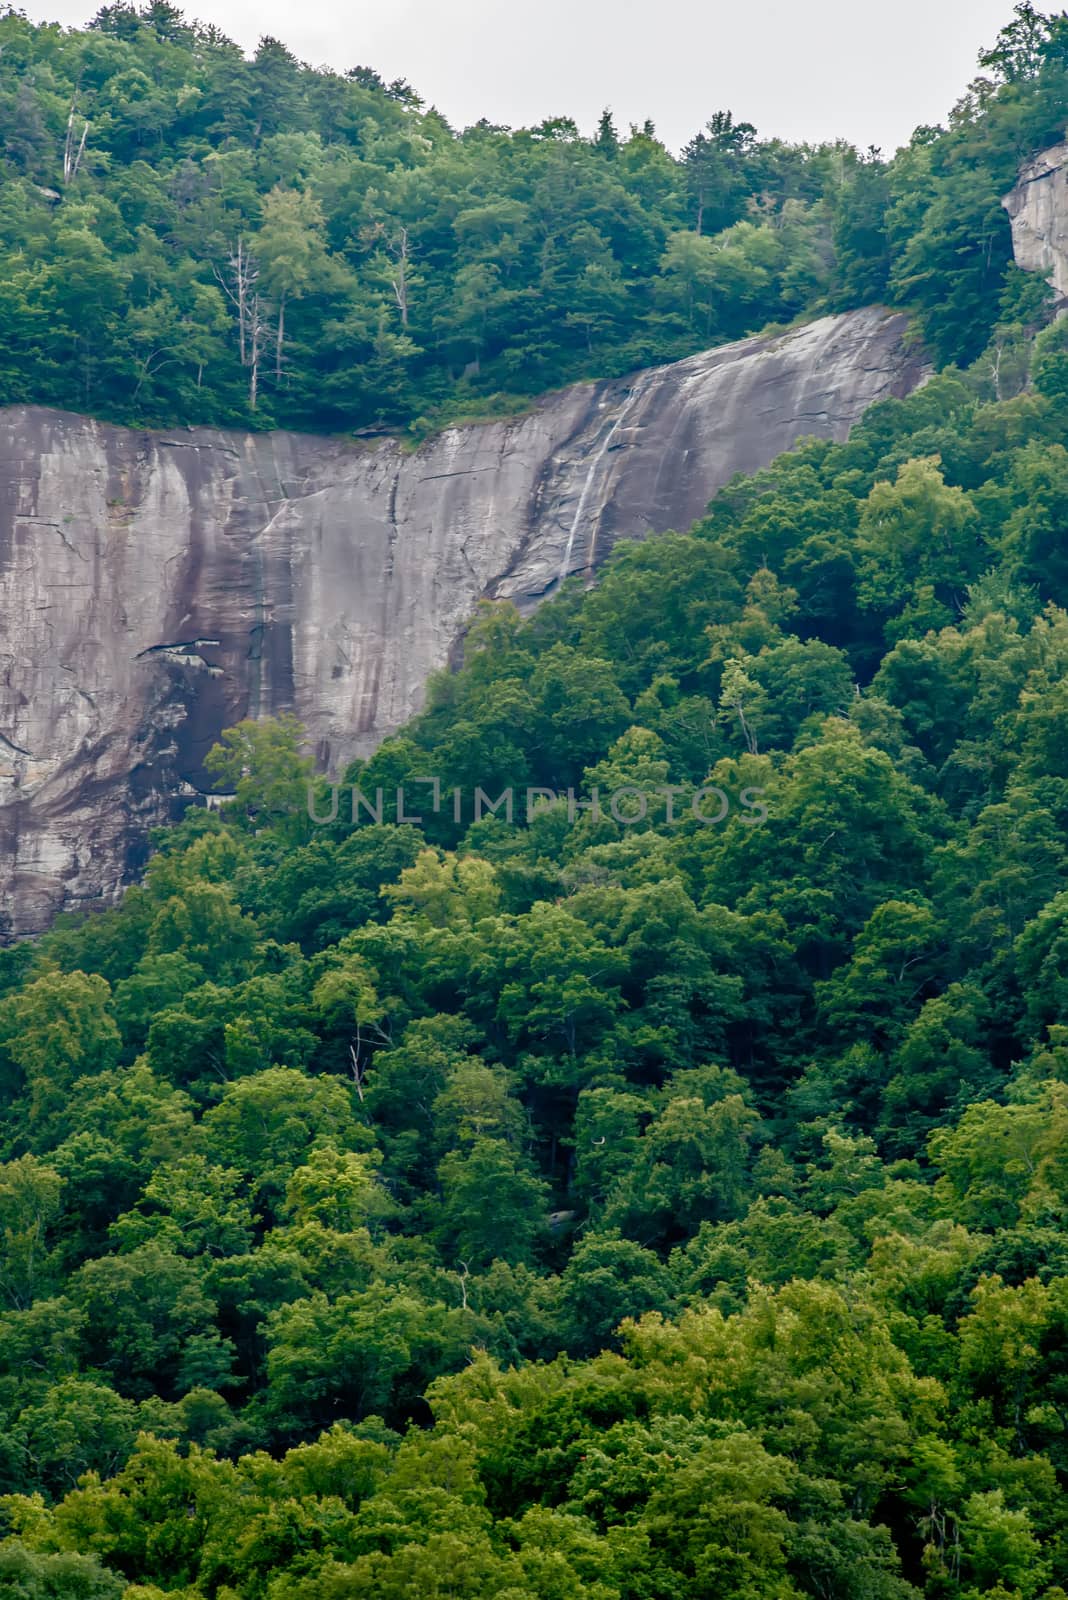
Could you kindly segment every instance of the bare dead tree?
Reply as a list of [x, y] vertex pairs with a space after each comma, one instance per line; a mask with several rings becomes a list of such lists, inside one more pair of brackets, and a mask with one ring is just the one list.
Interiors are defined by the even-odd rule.
[[243, 240], [239, 237], [227, 259], [228, 275], [222, 272], [213, 263], [212, 272], [224, 293], [236, 309], [238, 317], [239, 355], [242, 366], [247, 366], [246, 353], [246, 311], [249, 288], [248, 264], [250, 259], [244, 251]]
[[63, 160], [63, 179], [64, 187], [69, 186], [76, 177], [85, 149], [90, 123], [87, 118], [83, 118], [80, 136], [75, 134], [77, 94], [74, 95], [67, 121]]
[[390, 243], [389, 250], [395, 269], [392, 285], [400, 314], [403, 328], [407, 329], [409, 325], [408, 274], [410, 255], [409, 233], [407, 227], [401, 226]]
[[355, 1086], [362, 1105], [364, 1099], [363, 1084], [365, 1069], [361, 1064], [356, 1047], [350, 1042], [349, 1051], [352, 1063], [352, 1070]]
[[250, 376], [249, 399], [250, 410], [256, 411], [258, 397], [260, 356], [265, 325], [261, 316], [260, 299], [258, 293], [253, 293], [250, 299], [248, 312], [249, 326], [249, 363]]
[[[365, 1081], [367, 1068], [363, 1056], [364, 1037], [362, 1024], [357, 1019], [356, 1026], [356, 1038], [354, 1043], [350, 1042], [349, 1048], [354, 1082], [361, 1104], [364, 1100], [363, 1087]], [[372, 1042], [390, 1047], [393, 1043], [392, 1032], [387, 1023], [385, 1028], [375, 1024], [370, 1025], [368, 1030]]]
[[411, 242], [408, 228], [400, 224], [390, 233], [382, 222], [364, 225], [360, 232], [360, 238], [365, 247], [370, 249], [377, 245], [381, 247], [392, 264], [390, 282], [403, 327], [409, 327]]
[[214, 274], [237, 313], [240, 362], [249, 372], [249, 406], [254, 412], [258, 402], [260, 360], [265, 330], [265, 324], [258, 287], [259, 265], [245, 246], [243, 237], [239, 236], [227, 259], [227, 270], [225, 274], [213, 267]]
[[279, 299], [275, 357], [275, 378], [280, 382], [282, 375], [282, 364], [284, 340], [284, 322], [286, 299], [286, 294], [283, 289]]

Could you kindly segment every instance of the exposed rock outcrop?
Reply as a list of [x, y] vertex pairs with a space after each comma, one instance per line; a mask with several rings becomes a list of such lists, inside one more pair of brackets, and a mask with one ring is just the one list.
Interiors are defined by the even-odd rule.
[[1042, 274], [1050, 283], [1061, 302], [1068, 298], [1068, 143], [1061, 143], [1048, 149], [1022, 168], [1016, 185], [1002, 201], [1010, 216], [1015, 262], [1021, 269]]
[[444, 663], [480, 596], [501, 596], [531, 607], [569, 573], [592, 570], [617, 540], [688, 526], [734, 472], [756, 470], [805, 435], [843, 437], [872, 402], [911, 391], [924, 371], [905, 341], [905, 318], [871, 309], [819, 321], [781, 337], [752, 339], [624, 380], [571, 387], [515, 420], [449, 430], [414, 452], [388, 440], [371, 445], [285, 433], [254, 435], [205, 430], [139, 433], [48, 410], [13, 407], [0, 417], [0, 938], [41, 930], [58, 908], [109, 897], [141, 864], [147, 827], [174, 814], [176, 801], [205, 787], [202, 759], [222, 728], [246, 716], [294, 710], [308, 729], [321, 764], [335, 770], [416, 712], [428, 672]]

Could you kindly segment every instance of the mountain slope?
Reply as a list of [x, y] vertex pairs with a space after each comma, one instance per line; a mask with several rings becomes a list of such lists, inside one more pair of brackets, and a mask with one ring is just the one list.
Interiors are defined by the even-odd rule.
[[688, 526], [733, 473], [760, 468], [804, 435], [842, 438], [873, 401], [909, 392], [924, 370], [904, 341], [905, 319], [875, 310], [820, 320], [790, 334], [732, 345], [620, 382], [576, 387], [545, 399], [521, 419], [448, 430], [413, 453], [388, 440], [359, 444], [304, 435], [193, 431], [139, 434], [40, 409], [0, 411], [0, 606], [11, 663], [0, 685], [0, 881], [8, 935], [39, 931], [58, 908], [110, 895], [143, 858], [145, 834], [181, 797], [211, 787], [202, 759], [225, 727], [248, 715], [296, 712], [308, 730], [321, 764], [337, 771], [419, 710], [427, 675], [444, 665], [481, 597], [508, 597], [526, 608], [571, 573], [591, 571], [619, 540]]

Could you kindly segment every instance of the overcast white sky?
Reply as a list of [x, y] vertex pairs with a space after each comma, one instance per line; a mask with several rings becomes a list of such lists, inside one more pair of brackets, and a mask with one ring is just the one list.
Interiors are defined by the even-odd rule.
[[[677, 149], [718, 109], [730, 109], [766, 135], [813, 142], [843, 136], [863, 148], [875, 143], [889, 155], [921, 123], [941, 122], [976, 72], [976, 57], [1011, 17], [1011, 0], [769, 0], [395, 0], [189, 0], [185, 13], [213, 22], [248, 49], [266, 32], [280, 37], [302, 60], [343, 70], [356, 64], [372, 66], [386, 78], [405, 77], [458, 128], [481, 118], [518, 127], [555, 115], [571, 115], [590, 132], [603, 106], [612, 106], [619, 128], [651, 118], [667, 145]], [[31, 17], [81, 25], [95, 12], [100, 0], [22, 0]]]

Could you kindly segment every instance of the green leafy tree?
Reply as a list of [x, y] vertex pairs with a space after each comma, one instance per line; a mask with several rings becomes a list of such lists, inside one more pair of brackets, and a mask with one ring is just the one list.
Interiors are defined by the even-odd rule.
[[66, 1092], [77, 1077], [106, 1072], [117, 1061], [121, 1040], [110, 1010], [110, 986], [102, 977], [77, 971], [69, 973], [48, 972], [0, 1003], [0, 1042], [15, 1077], [11, 1087], [25, 1087], [31, 1119], [38, 1121], [56, 1112], [63, 1104]]

